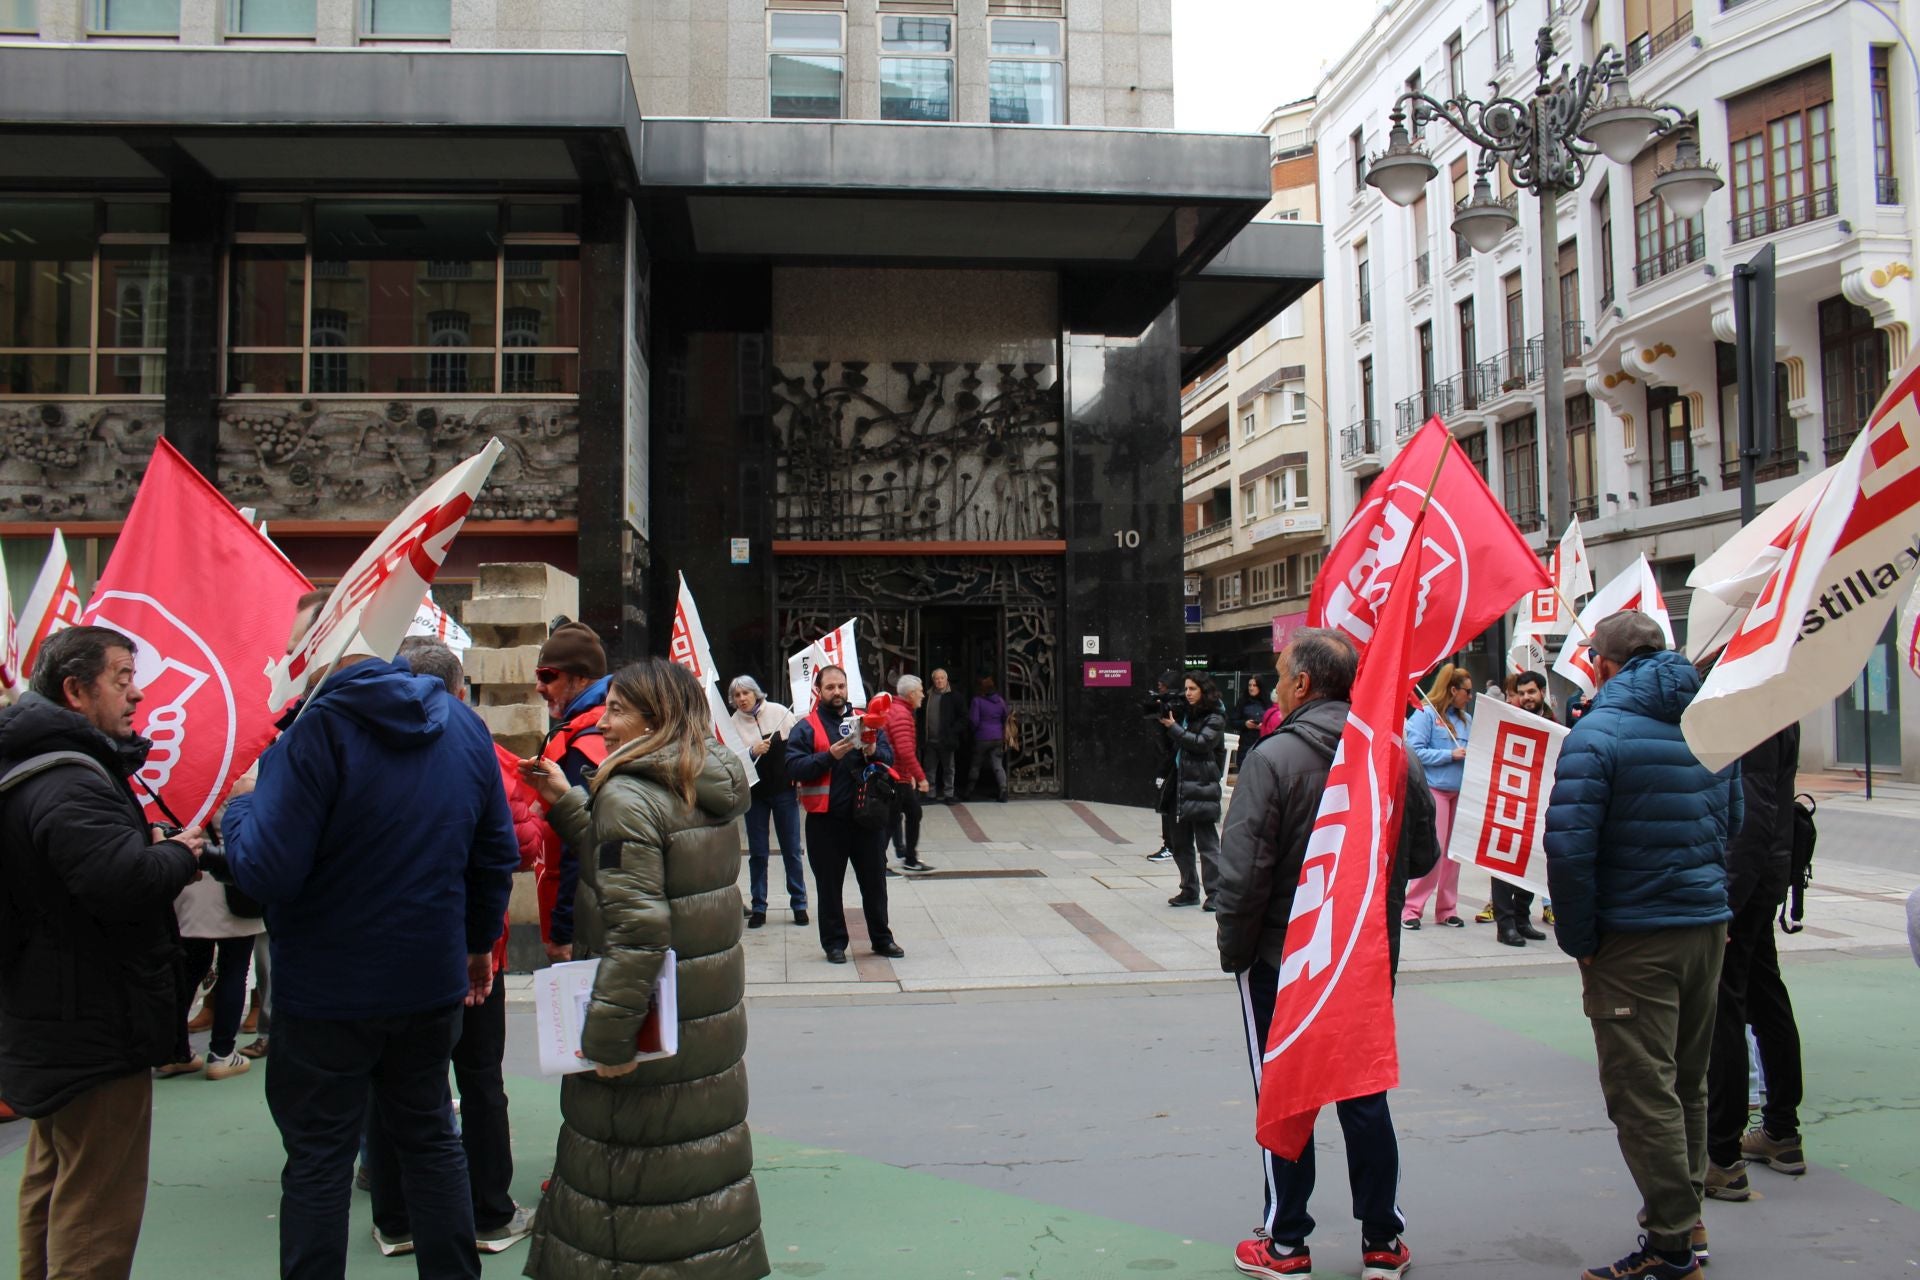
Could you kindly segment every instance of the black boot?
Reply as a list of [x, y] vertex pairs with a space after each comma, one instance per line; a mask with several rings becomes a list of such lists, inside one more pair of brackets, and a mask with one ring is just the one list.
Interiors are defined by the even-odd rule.
[[1526, 941], [1513, 921], [1501, 920], [1498, 926], [1498, 940], [1501, 944], [1514, 947], [1525, 947]]
[[1524, 919], [1518, 922], [1517, 928], [1519, 933], [1523, 938], [1536, 941], [1545, 940], [1546, 934], [1534, 926], [1530, 919]]

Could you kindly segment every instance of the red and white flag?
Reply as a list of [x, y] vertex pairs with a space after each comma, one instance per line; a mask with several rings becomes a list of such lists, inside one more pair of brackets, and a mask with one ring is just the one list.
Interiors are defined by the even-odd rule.
[[391, 660], [504, 445], [494, 438], [480, 451], [439, 478], [386, 527], [335, 586], [300, 645], [285, 658], [269, 662], [272, 707], [277, 710], [306, 692], [315, 672], [326, 669], [351, 652]]
[[1526, 633], [1535, 635], [1564, 634], [1572, 627], [1575, 617], [1572, 611], [1579, 599], [1591, 593], [1594, 588], [1588, 559], [1577, 516], [1570, 522], [1548, 560], [1547, 570], [1551, 580], [1548, 587], [1529, 593], [1521, 626]]
[[1732, 534], [1722, 546], [1693, 570], [1686, 581], [1692, 590], [1688, 613], [1688, 657], [1694, 661], [1725, 646], [1742, 614], [1755, 602], [1786, 546], [1793, 525], [1826, 488], [1835, 469], [1828, 468], [1791, 491]]
[[683, 571], [679, 576], [679, 588], [670, 643], [670, 659], [689, 671], [704, 688], [717, 738], [740, 758], [751, 784], [759, 780], [750, 745], [735, 722], [717, 683], [718, 673], [700, 615]]
[[436, 639], [447, 645], [457, 655], [463, 655], [472, 645], [471, 635], [441, 607], [435, 602], [430, 589], [423, 599], [406, 631], [406, 637], [424, 636]]
[[1901, 655], [1908, 669], [1920, 677], [1920, 590], [1909, 594], [1906, 604], [1902, 606], [1899, 616], [1898, 641]]
[[1681, 721], [1693, 753], [1710, 768], [1721, 769], [1775, 732], [1826, 705], [1856, 678], [1920, 563], [1920, 350], [1917, 346], [1841, 462], [1807, 485], [1823, 482], [1820, 490], [1780, 536], [1775, 563]]
[[[230, 502], [163, 439], [157, 445], [111, 557], [85, 610], [84, 622], [120, 630], [136, 642], [135, 679], [147, 695], [136, 710], [134, 729], [154, 744], [136, 778], [188, 826], [202, 826], [238, 775], [248, 769], [273, 738], [274, 727], [261, 655], [283, 650], [298, 599], [312, 587], [234, 508]], [[158, 821], [165, 815], [148, 800], [149, 815]]]
[[1398, 843], [1407, 773], [1404, 723], [1416, 635], [1416, 613], [1425, 562], [1421, 528], [1429, 513], [1414, 516], [1404, 532], [1414, 548], [1397, 585], [1389, 588], [1375, 616], [1375, 641], [1363, 653], [1347, 718], [1305, 852], [1285, 937], [1275, 1009], [1263, 1058], [1256, 1127], [1259, 1144], [1288, 1160], [1298, 1159], [1311, 1136], [1318, 1110], [1327, 1104], [1391, 1089], [1399, 1080], [1384, 899]]
[[28, 682], [40, 647], [53, 632], [78, 624], [83, 611], [63, 534], [57, 529], [39, 574], [21, 610], [16, 623], [16, 644], [18, 651], [15, 689], [24, 689]]
[[1600, 684], [1589, 645], [1592, 630], [1606, 617], [1622, 611], [1638, 611], [1646, 614], [1658, 624], [1670, 647], [1673, 642], [1671, 619], [1649, 562], [1643, 554], [1623, 572], [1599, 590], [1582, 610], [1554, 666], [1554, 671], [1578, 686], [1586, 697], [1592, 697]]
[[21, 671], [16, 620], [12, 605], [10, 586], [5, 570], [0, 567], [0, 690], [11, 690], [25, 685], [29, 674]]
[[[1418, 563], [1417, 615], [1407, 674], [1416, 679], [1465, 646], [1529, 592], [1550, 586], [1546, 569], [1445, 427], [1436, 417], [1419, 430], [1375, 482], [1334, 545], [1313, 585], [1308, 624], [1338, 628], [1363, 649], [1373, 641], [1380, 613], [1407, 565]], [[1414, 555], [1416, 518], [1431, 485], [1432, 496], [1419, 532], [1418, 555]]]
[[792, 712], [803, 719], [811, 710], [814, 702], [813, 684], [817, 670], [829, 664], [845, 669], [848, 681], [849, 706], [865, 707], [868, 699], [859, 670], [855, 641], [855, 619], [850, 619], [789, 659], [789, 673], [792, 692]]
[[1447, 857], [1544, 896], [1547, 889], [1542, 839], [1547, 802], [1554, 780], [1559, 752], [1568, 730], [1550, 719], [1481, 695], [1476, 701], [1473, 732], [1469, 743]]

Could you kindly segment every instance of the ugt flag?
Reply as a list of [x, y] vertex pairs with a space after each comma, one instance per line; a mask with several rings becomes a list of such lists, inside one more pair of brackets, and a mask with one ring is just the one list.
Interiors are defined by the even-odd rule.
[[[1309, 625], [1339, 628], [1363, 649], [1373, 642], [1381, 613], [1392, 589], [1416, 562], [1417, 611], [1406, 676], [1416, 679], [1470, 642], [1526, 594], [1552, 585], [1541, 562], [1437, 416], [1420, 429], [1376, 481], [1330, 551], [1314, 584], [1309, 606]], [[1423, 521], [1418, 513], [1430, 488], [1432, 497]], [[1416, 521], [1420, 521], [1418, 555], [1414, 555]]]
[[701, 685], [705, 693], [716, 737], [739, 757], [750, 782], [758, 782], [758, 773], [750, 745], [734, 722], [716, 683], [717, 671], [703, 624], [683, 571], [679, 576], [679, 589], [670, 643], [670, 657], [677, 664], [687, 669]]
[[[86, 608], [84, 622], [125, 632], [135, 643], [135, 680], [147, 694], [136, 710], [135, 730], [154, 744], [136, 778], [188, 826], [202, 826], [237, 775], [248, 769], [272, 739], [274, 729], [262, 656], [283, 651], [298, 600], [311, 584], [238, 513], [228, 500], [162, 438], [137, 491], [122, 534]], [[158, 820], [165, 815], [149, 800], [150, 816]]]
[[788, 662], [794, 715], [804, 718], [810, 711], [814, 702], [813, 684], [817, 671], [828, 664], [842, 667], [847, 674], [849, 706], [864, 707], [868, 699], [859, 670], [855, 645], [855, 618], [850, 620], [791, 657]]
[[18, 656], [13, 689], [25, 689], [41, 646], [52, 632], [80, 623], [82, 607], [63, 535], [57, 529], [41, 570], [18, 616], [16, 627], [16, 645]]
[[338, 582], [295, 652], [268, 664], [271, 681], [270, 703], [276, 711], [306, 691], [315, 671], [328, 667], [350, 652], [391, 659], [397, 649], [504, 445], [493, 438], [480, 452], [448, 471], [396, 516]]
[[1622, 611], [1638, 611], [1646, 614], [1658, 624], [1670, 647], [1673, 642], [1671, 620], [1651, 567], [1644, 554], [1623, 572], [1600, 589], [1582, 610], [1554, 666], [1554, 671], [1580, 688], [1584, 697], [1592, 697], [1600, 683], [1590, 650], [1589, 639], [1594, 628], [1607, 617]]
[[1839, 464], [1801, 486], [1823, 486], [1782, 536], [1774, 565], [1682, 719], [1682, 730], [1694, 754], [1709, 768], [1721, 769], [1770, 735], [1830, 702], [1855, 679], [1920, 562], [1920, 348], [1916, 348]]
[[1399, 1081], [1384, 899], [1399, 836], [1407, 768], [1403, 734], [1419, 586], [1426, 565], [1420, 538], [1423, 517], [1416, 515], [1406, 532], [1414, 549], [1398, 582], [1389, 588], [1377, 616], [1377, 640], [1363, 652], [1349, 713], [1307, 845], [1285, 937], [1276, 1001], [1261, 1073], [1255, 1136], [1261, 1145], [1288, 1160], [1297, 1160], [1309, 1140], [1321, 1106], [1390, 1089]]

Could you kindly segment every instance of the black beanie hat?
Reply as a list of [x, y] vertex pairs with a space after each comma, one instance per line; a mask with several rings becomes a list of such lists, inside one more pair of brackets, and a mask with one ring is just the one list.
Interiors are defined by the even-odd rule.
[[607, 659], [601, 640], [591, 628], [580, 622], [567, 622], [556, 628], [542, 645], [537, 658], [538, 665], [597, 680], [607, 674]]

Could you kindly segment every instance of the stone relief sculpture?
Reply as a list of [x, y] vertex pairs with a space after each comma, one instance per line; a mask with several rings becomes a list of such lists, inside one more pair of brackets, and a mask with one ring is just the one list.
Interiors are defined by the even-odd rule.
[[11, 403], [0, 406], [0, 521], [75, 521], [117, 519], [125, 515], [139, 481], [144, 474], [165, 416], [161, 402]]
[[818, 361], [773, 369], [771, 403], [778, 463], [774, 537], [797, 540], [927, 540], [960, 541], [1051, 539], [1061, 537], [1061, 391], [1054, 366], [1034, 363]]

